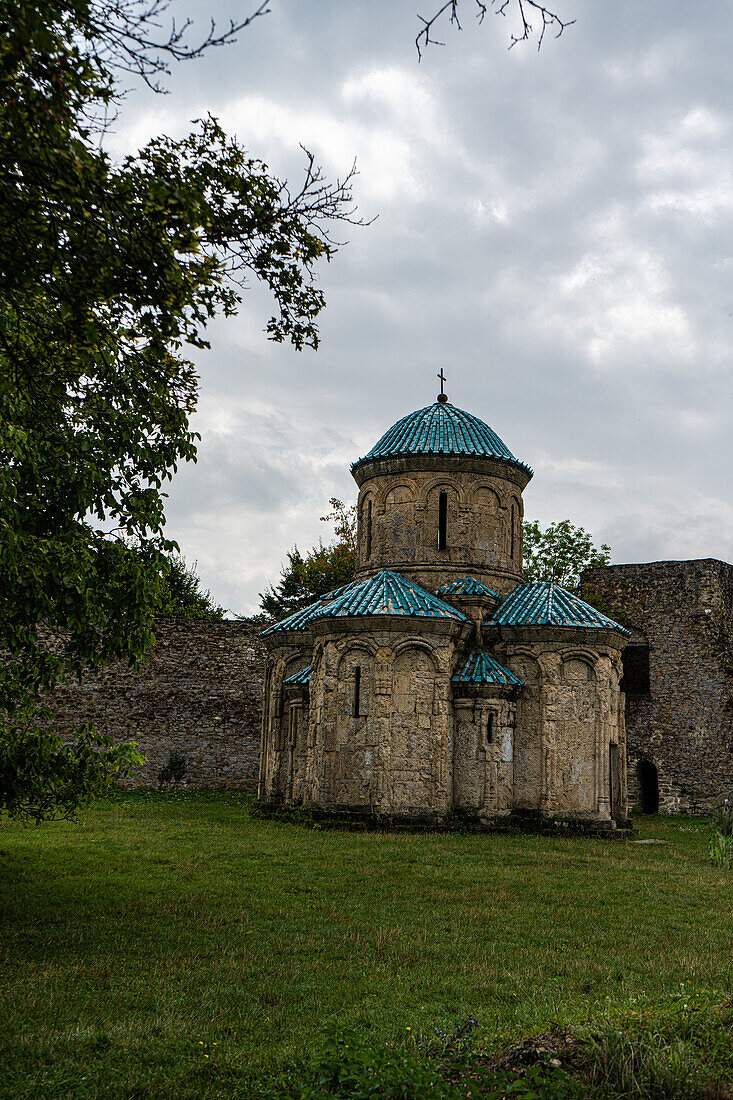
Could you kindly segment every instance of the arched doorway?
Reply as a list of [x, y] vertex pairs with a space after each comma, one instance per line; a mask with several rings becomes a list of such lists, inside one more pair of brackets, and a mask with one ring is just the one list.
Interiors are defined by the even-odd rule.
[[637, 766], [637, 776], [639, 785], [641, 813], [652, 814], [659, 812], [659, 796], [658, 773], [656, 766], [650, 761], [642, 759]]

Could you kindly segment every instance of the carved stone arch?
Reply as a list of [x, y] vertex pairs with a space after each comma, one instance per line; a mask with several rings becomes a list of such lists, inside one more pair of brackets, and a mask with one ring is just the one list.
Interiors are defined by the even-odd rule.
[[508, 533], [509, 537], [508, 554], [511, 561], [520, 556], [517, 552], [521, 549], [522, 541], [523, 506], [518, 495], [512, 492], [509, 497], [508, 504]]
[[589, 665], [595, 673], [599, 662], [599, 656], [596, 651], [582, 647], [572, 647], [574, 648], [563, 649], [560, 655], [563, 663], [573, 660], [582, 661]]
[[423, 491], [426, 501], [436, 490], [441, 491], [450, 490], [455, 493], [459, 504], [463, 505], [465, 503], [466, 491], [463, 485], [449, 475], [437, 476], [423, 486]]
[[[596, 681], [596, 660], [583, 653], [574, 652], [570, 654], [562, 653], [561, 676], [568, 681]], [[582, 675], [583, 670], [587, 671], [586, 676]]]
[[535, 661], [539, 665], [535, 648], [529, 644], [512, 645], [511, 653], [501, 660], [506, 663], [514, 657], [527, 657]]
[[498, 515], [503, 503], [500, 495], [494, 487], [486, 484], [480, 484], [471, 488], [469, 496], [471, 503], [481, 506], [486, 504], [490, 504]]
[[385, 508], [414, 503], [416, 493], [415, 484], [401, 479], [399, 483], [390, 487], [384, 492], [383, 503]]
[[293, 675], [298, 671], [306, 666], [310, 663], [310, 654], [307, 652], [300, 652], [302, 653], [290, 655], [285, 661], [282, 678], [284, 680]]
[[371, 488], [367, 488], [359, 497], [357, 512], [357, 542], [361, 559], [367, 561], [371, 558], [374, 546], [374, 528], [376, 516], [376, 494]]
[[[509, 668], [525, 682], [532, 681], [541, 684], [543, 677], [542, 667], [534, 651], [529, 647], [518, 647], [507, 657], [505, 662]], [[522, 668], [525, 674], [521, 671], [516, 670]]]
[[438, 663], [433, 648], [430, 644], [417, 637], [409, 637], [397, 643], [393, 648], [393, 652], [395, 657], [401, 656], [405, 651], [412, 650], [420, 650], [428, 654], [435, 670], [438, 671]]
[[344, 663], [350, 659], [355, 653], [362, 653], [368, 658], [373, 659], [376, 655], [378, 648], [375, 643], [368, 639], [357, 639], [348, 643], [339, 655], [338, 668], [340, 670]]

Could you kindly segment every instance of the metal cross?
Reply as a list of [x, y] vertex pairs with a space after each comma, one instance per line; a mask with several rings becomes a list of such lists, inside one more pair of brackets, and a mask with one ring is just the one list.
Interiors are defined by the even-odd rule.
[[447, 379], [441, 366], [441, 370], [437, 377], [439, 378], [441, 385], [441, 396], [444, 396], [444, 391], [443, 384]]

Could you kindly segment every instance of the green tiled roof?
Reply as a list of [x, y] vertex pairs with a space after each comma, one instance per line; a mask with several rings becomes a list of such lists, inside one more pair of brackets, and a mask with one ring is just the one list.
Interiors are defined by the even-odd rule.
[[331, 591], [312, 604], [293, 613], [285, 619], [281, 620], [264, 630], [260, 632], [260, 636], [266, 636], [277, 632], [298, 631], [307, 631], [311, 620], [318, 611], [328, 602], [352, 588], [357, 583], [352, 581], [348, 584]]
[[274, 624], [261, 632], [260, 636], [266, 636], [278, 632], [283, 632], [291, 630], [298, 631], [307, 631], [309, 622], [317, 610], [324, 606], [320, 600], [295, 612], [286, 618]]
[[353, 464], [352, 471], [362, 463], [375, 459], [412, 454], [473, 455], [493, 458], [520, 467], [531, 475], [531, 468], [517, 460], [496, 433], [484, 422], [477, 417], [448, 403], [436, 403], [411, 413], [400, 420], [388, 430], [368, 453]]
[[310, 680], [312, 672], [312, 665], [307, 665], [298, 672], [283, 681], [283, 685], [306, 685]]
[[382, 570], [349, 588], [334, 600], [316, 609], [312, 618], [333, 617], [347, 617], [380, 615], [451, 619], [465, 621], [465, 616], [447, 603], [432, 595], [415, 582], [394, 571]]
[[502, 598], [497, 593], [481, 582], [471, 576], [467, 575], [437, 589], [437, 594], [444, 596], [471, 596], [498, 599]]
[[579, 628], [613, 629], [629, 636], [629, 631], [582, 600], [553, 582], [542, 582], [518, 586], [502, 603], [493, 616], [492, 623], [500, 625], [550, 625]]
[[499, 663], [485, 651], [477, 650], [470, 654], [463, 666], [452, 676], [452, 683], [490, 683], [508, 686], [523, 686], [523, 681]]

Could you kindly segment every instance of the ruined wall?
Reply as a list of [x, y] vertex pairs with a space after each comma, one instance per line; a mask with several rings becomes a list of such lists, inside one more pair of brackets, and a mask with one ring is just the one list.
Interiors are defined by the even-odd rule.
[[720, 795], [733, 793], [733, 566], [712, 558], [690, 561], [620, 565], [586, 571], [583, 578], [583, 597], [635, 631], [627, 653], [645, 639], [648, 643], [649, 671], [648, 690], [629, 690], [626, 696], [626, 720], [630, 803], [638, 803], [642, 794], [638, 779], [638, 766], [647, 761], [657, 769], [660, 811], [706, 812]]
[[156, 643], [148, 663], [136, 672], [125, 663], [113, 663], [96, 677], [86, 676], [81, 684], [60, 686], [50, 701], [62, 733], [71, 737], [81, 722], [89, 721], [116, 743], [135, 740], [148, 762], [132, 776], [126, 785], [138, 787], [157, 786], [157, 774], [173, 750], [185, 755], [188, 766], [183, 786], [202, 787], [256, 788], [257, 781], [264, 658], [256, 634], [261, 627], [247, 620], [219, 622], [165, 618], [155, 622]]

